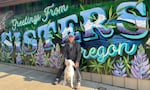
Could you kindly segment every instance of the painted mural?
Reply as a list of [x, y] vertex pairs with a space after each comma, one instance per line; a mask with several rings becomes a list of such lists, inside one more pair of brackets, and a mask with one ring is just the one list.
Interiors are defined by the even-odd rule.
[[[1, 58], [0, 61], [3, 62], [20, 64], [29, 65], [33, 65], [42, 66], [59, 69], [64, 59], [63, 54], [63, 48], [64, 44], [68, 41], [67, 36], [69, 32], [75, 32], [76, 37], [76, 41], [80, 43], [82, 47], [81, 48], [82, 59], [80, 63], [80, 67], [81, 71], [91, 72], [110, 75], [126, 77], [131, 77], [141, 79], [150, 79], [150, 64], [149, 60], [150, 56], [150, 32], [149, 23], [150, 9], [148, 0], [138, 0], [133, 1], [129, 0], [107, 1], [95, 0], [86, 2], [86, 0], [79, 0], [79, 2], [66, 2], [57, 3], [56, 4], [57, 0], [54, 2], [50, 1], [46, 4], [44, 8], [38, 11], [33, 12], [23, 15], [19, 15], [14, 13], [8, 16], [8, 12], [4, 13], [2, 17], [4, 18], [3, 22], [1, 25], [1, 50], [0, 54]], [[14, 10], [10, 12], [15, 12]]]

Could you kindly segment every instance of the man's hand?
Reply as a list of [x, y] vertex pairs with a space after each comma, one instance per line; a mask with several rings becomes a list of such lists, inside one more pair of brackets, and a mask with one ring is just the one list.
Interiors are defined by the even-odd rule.
[[75, 68], [78, 68], [79, 66], [79, 62], [77, 60], [75, 63]]

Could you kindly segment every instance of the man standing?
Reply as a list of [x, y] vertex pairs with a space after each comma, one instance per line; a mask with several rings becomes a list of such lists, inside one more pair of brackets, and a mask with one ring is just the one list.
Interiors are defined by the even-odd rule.
[[[66, 59], [70, 59], [74, 61], [75, 65], [75, 69], [77, 74], [77, 84], [75, 88], [78, 89], [80, 86], [81, 79], [81, 75], [79, 69], [79, 64], [81, 57], [81, 48], [79, 43], [75, 42], [75, 36], [73, 32], [70, 32], [68, 36], [69, 43], [66, 43], [65, 45], [64, 52], [64, 56]], [[59, 71], [56, 78], [55, 82], [52, 84], [57, 85], [59, 83], [60, 79], [61, 76], [64, 71], [65, 67], [66, 67], [64, 63], [63, 62], [63, 66]]]

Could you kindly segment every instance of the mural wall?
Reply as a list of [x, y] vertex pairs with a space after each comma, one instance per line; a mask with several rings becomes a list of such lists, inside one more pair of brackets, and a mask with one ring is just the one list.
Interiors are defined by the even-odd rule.
[[[104, 74], [110, 74], [117, 76], [130, 77], [144, 79], [150, 79], [150, 64], [149, 60], [150, 56], [150, 30], [149, 25], [150, 8], [148, 5], [148, 0], [142, 0], [134, 1], [126, 0], [98, 2], [97, 0], [85, 2], [87, 0], [81, 0], [78, 2], [67, 2], [63, 1], [65, 2], [58, 3], [50, 1], [44, 8], [38, 11], [32, 12], [25, 12], [28, 14], [21, 15], [15, 14], [15, 9], [12, 16], [3, 21], [6, 24], [1, 33], [1, 62], [4, 62], [20, 64], [33, 65], [44, 66], [54, 68], [61, 68], [61, 64], [63, 61], [63, 48], [64, 44], [68, 41], [67, 36], [69, 32], [75, 32], [76, 37], [76, 41], [80, 43], [82, 47], [81, 49], [82, 59], [80, 63], [80, 67], [82, 71], [92, 72]], [[3, 15], [8, 15], [4, 13]]]

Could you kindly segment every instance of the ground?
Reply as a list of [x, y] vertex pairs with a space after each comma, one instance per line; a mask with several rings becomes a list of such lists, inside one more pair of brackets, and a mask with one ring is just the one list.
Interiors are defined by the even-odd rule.
[[[0, 64], [0, 90], [73, 90], [68, 86], [64, 86], [60, 83], [59, 85], [52, 85], [52, 83], [56, 75], [51, 73], [38, 71], [34, 70], [30, 70], [26, 68], [23, 68], [15, 66], [3, 64]], [[107, 90], [128, 90], [130, 89], [126, 89], [112, 86], [99, 83], [83, 80], [81, 83], [82, 85], [80, 89], [78, 90], [98, 90], [95, 88], [102, 87], [107, 88]]]

